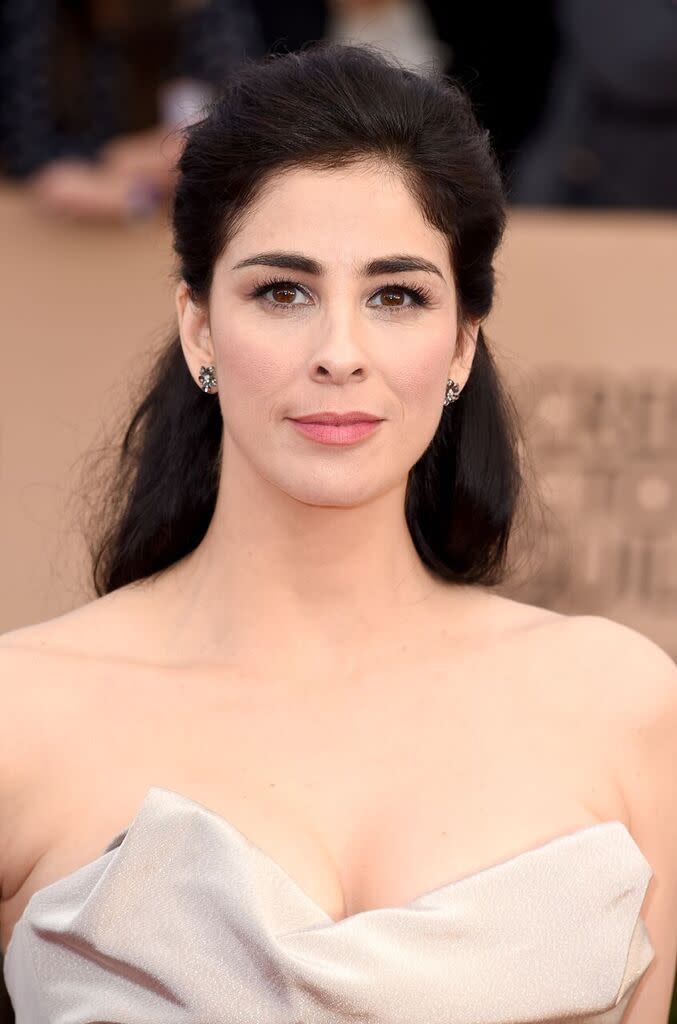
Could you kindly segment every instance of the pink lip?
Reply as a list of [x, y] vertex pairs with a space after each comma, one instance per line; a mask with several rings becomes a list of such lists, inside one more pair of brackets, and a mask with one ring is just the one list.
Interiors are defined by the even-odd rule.
[[320, 443], [330, 445], [345, 445], [353, 443], [373, 433], [379, 426], [380, 420], [361, 421], [341, 424], [331, 423], [308, 422], [295, 419], [290, 420], [298, 430], [306, 436]]
[[291, 417], [297, 422], [308, 422], [339, 425], [350, 424], [361, 422], [372, 422], [379, 421], [380, 418], [364, 411], [353, 411], [341, 413], [329, 411], [327, 412], [318, 412], [297, 417]]

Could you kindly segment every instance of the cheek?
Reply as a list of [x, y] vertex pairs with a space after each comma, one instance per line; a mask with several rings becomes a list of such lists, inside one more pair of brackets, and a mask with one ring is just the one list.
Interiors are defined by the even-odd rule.
[[415, 338], [416, 343], [404, 351], [403, 356], [392, 369], [390, 380], [394, 393], [399, 397], [405, 409], [422, 409], [432, 406], [434, 411], [436, 402], [446, 382], [446, 376], [453, 353], [452, 338], [448, 327], [424, 339]]
[[219, 369], [219, 390], [223, 395], [225, 408], [233, 409], [243, 402], [244, 396], [249, 401], [266, 398], [268, 403], [285, 385], [293, 373], [293, 359], [282, 338], [276, 337], [273, 332], [253, 331], [234, 319], [230, 319], [227, 326], [220, 327], [212, 321], [212, 335], [217, 353]]

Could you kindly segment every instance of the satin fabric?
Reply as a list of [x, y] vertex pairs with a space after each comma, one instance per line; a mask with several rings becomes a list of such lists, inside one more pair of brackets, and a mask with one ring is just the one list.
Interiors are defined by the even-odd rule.
[[517, 1024], [577, 1020], [578, 1024], [619, 1024], [632, 993], [655, 955], [640, 910], [653, 870], [622, 821], [606, 821], [587, 826], [421, 895], [407, 904], [364, 911], [334, 922], [275, 861], [223, 818], [196, 801], [157, 785], [148, 791], [131, 825], [94, 861], [35, 893], [15, 926], [3, 967], [18, 1024], [355, 1024]]

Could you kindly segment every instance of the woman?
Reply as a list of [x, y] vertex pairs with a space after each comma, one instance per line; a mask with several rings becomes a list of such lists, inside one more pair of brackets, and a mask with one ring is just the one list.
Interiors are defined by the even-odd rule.
[[19, 1020], [186, 1022], [501, 1022], [539, 1020], [665, 1022], [674, 974], [677, 832], [671, 757], [677, 731], [675, 664], [646, 637], [603, 618], [561, 615], [496, 595], [520, 491], [518, 429], [482, 331], [495, 291], [492, 261], [506, 221], [500, 174], [464, 93], [452, 81], [409, 73], [366, 48], [320, 44], [243, 65], [203, 120], [187, 129], [174, 206], [177, 330], [143, 388], [109, 492], [103, 536], [93, 552], [96, 599], [66, 615], [4, 634], [1, 652], [5, 743], [2, 748], [2, 938], [5, 978]]

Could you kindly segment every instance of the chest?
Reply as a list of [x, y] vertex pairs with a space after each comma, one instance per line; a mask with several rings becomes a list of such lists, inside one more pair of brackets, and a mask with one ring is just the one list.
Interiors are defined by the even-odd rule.
[[478, 673], [474, 690], [449, 681], [449, 673], [428, 665], [424, 680], [390, 671], [380, 684], [350, 680], [342, 690], [330, 681], [322, 691], [314, 682], [253, 693], [250, 686], [183, 685], [159, 691], [149, 679], [117, 687], [116, 701], [102, 699], [107, 690], [75, 696], [54, 733], [60, 741], [45, 752], [40, 784], [17, 816], [12, 834], [19, 837], [7, 875], [9, 898], [3, 905], [2, 947], [32, 894], [98, 857], [114, 836], [129, 826], [149, 786], [160, 785], [200, 802], [232, 825], [286, 872], [334, 920], [376, 907], [398, 905], [571, 829], [625, 815], [591, 714], [582, 715], [572, 694], [562, 701], [505, 665], [499, 675]]

